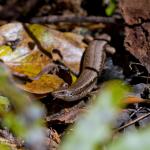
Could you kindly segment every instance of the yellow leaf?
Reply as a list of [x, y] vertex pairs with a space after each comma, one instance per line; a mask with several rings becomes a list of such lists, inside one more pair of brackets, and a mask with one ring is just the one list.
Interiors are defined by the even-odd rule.
[[64, 82], [62, 79], [55, 75], [48, 74], [44, 74], [46, 75], [42, 75], [38, 80], [35, 80], [31, 82], [27, 82], [27, 83], [23, 85], [19, 85], [19, 87], [26, 91], [31, 92], [29, 93], [40, 94], [44, 94], [57, 90], [61, 87]]

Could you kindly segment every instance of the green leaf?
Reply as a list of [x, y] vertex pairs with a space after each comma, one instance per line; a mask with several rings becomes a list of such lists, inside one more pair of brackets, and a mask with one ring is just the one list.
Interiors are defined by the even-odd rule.
[[107, 16], [111, 16], [114, 12], [116, 8], [116, 0], [109, 0], [109, 3], [105, 10], [105, 12]]

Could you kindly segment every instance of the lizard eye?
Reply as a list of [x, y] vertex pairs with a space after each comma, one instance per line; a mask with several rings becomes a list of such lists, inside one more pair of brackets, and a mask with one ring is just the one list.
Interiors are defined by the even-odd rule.
[[69, 96], [70, 98], [72, 95], [73, 94], [69, 91], [65, 90], [59, 90], [61, 91], [56, 91], [51, 94], [56, 98], [60, 99], [64, 99]]
[[59, 91], [58, 93], [63, 95], [67, 93], [65, 90], [63, 91]]
[[59, 91], [56, 91], [51, 94], [56, 97], [62, 96], [67, 94], [67, 91], [63, 90]]

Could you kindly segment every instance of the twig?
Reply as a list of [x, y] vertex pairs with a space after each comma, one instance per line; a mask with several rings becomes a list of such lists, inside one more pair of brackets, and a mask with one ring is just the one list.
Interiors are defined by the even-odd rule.
[[143, 115], [139, 117], [134, 120], [133, 120], [126, 124], [117, 129], [117, 131], [119, 131], [123, 129], [128, 127], [129, 126], [130, 126], [139, 121], [149, 116], [150, 115], [150, 111], [149, 113]]
[[137, 112], [139, 112], [142, 108], [143, 110], [143, 107], [139, 107], [138, 109], [133, 112], [130, 116], [131, 119]]
[[109, 17], [93, 16], [60, 16], [50, 15], [52, 16], [36, 17], [31, 19], [31, 22], [34, 23], [57, 23], [62, 22], [73, 23], [77, 23], [77, 24], [85, 22], [88, 23], [100, 23], [113, 24], [117, 23], [117, 19], [113, 17]]

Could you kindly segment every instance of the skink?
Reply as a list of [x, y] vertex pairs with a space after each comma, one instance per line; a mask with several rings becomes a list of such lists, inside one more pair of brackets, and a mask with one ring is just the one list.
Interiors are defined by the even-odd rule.
[[85, 52], [85, 54], [83, 60], [83, 64], [81, 73], [77, 81], [72, 85], [69, 88], [56, 91], [55, 91], [51, 94], [56, 98], [61, 99], [65, 101], [74, 101], [79, 100], [84, 97], [90, 92], [91, 92], [97, 81], [97, 78], [101, 73], [103, 69], [106, 57], [106, 52], [105, 52], [108, 42], [109, 40], [110, 42], [110, 38], [109, 36], [105, 34], [105, 35], [100, 38], [100, 39], [92, 41], [89, 45], [89, 46]]

